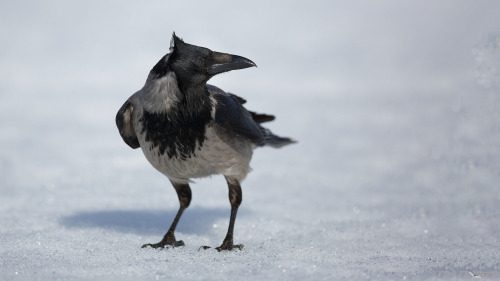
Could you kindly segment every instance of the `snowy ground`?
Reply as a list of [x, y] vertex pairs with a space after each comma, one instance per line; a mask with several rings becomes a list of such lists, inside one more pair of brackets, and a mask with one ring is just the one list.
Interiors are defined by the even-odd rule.
[[[18, 1], [4, 4], [0, 12], [1, 47], [0, 58], [0, 280], [378, 280], [469, 280], [474, 273], [489, 281], [500, 279], [500, 187], [500, 32], [499, 3], [495, 1], [441, 1], [313, 2], [285, 5], [259, 1], [237, 7], [231, 2], [207, 2], [201, 7], [191, 4], [166, 5], [161, 1], [147, 5], [134, 1], [117, 5], [108, 2]], [[139, 150], [131, 150], [122, 141], [114, 125], [114, 115], [126, 98], [141, 87], [150, 68], [168, 49], [170, 35], [173, 30], [186, 41], [253, 59], [260, 67], [227, 73], [210, 82], [247, 98], [249, 109], [276, 114], [277, 120], [269, 126], [274, 132], [295, 138], [300, 143], [278, 150], [266, 148], [257, 150], [252, 163], [254, 170], [243, 184], [243, 201], [236, 223], [235, 242], [245, 244], [243, 251], [219, 253], [215, 250], [197, 251], [201, 245], [218, 246], [224, 237], [230, 216], [227, 189], [222, 176], [198, 180], [192, 185], [193, 200], [178, 226], [177, 237], [186, 243], [185, 247], [160, 251], [140, 248], [141, 244], [160, 240], [178, 209], [177, 198], [167, 179], [150, 167]]]

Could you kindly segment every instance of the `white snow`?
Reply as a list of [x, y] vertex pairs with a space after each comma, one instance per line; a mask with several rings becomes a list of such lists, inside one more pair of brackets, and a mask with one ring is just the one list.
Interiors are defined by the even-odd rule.
[[[500, 16], [500, 1], [318, 1], [286, 4], [257, 1], [239, 4], [227, 1], [211, 1], [201, 4], [129, 1], [118, 4], [104, 1], [10, 1], [0, 8], [0, 179], [0, 280], [442, 280], [467, 280], [477, 275], [488, 280], [500, 279], [500, 187]], [[236, 221], [235, 242], [246, 245], [242, 251], [217, 253], [214, 249], [198, 251], [201, 245], [218, 246], [225, 236], [230, 210], [224, 178], [217, 176], [192, 183], [193, 202], [180, 221], [176, 235], [186, 243], [185, 247], [164, 250], [140, 249], [141, 244], [160, 241], [178, 209], [177, 197], [168, 180], [149, 165], [140, 151], [124, 145], [115, 127], [114, 116], [125, 100], [142, 86], [150, 69], [168, 50], [172, 31], [187, 42], [248, 57], [260, 67], [236, 71], [213, 78], [210, 83], [248, 99], [247, 108], [278, 116], [269, 126], [275, 133], [296, 138], [300, 143], [277, 150], [267, 148], [256, 150], [252, 164], [253, 170], [243, 184], [243, 202]]]

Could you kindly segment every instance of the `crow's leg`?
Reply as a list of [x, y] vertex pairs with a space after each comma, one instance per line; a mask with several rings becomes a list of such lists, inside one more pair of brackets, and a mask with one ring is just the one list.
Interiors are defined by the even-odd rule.
[[192, 196], [191, 190], [188, 184], [183, 184], [172, 182], [172, 186], [173, 185], [177, 193], [180, 204], [180, 207], [178, 212], [168, 231], [160, 242], [155, 244], [143, 244], [142, 249], [149, 246], [153, 248], [162, 248], [168, 245], [175, 247], [182, 246], [186, 245], [184, 244], [183, 240], [177, 241], [174, 234], [175, 229], [179, 220], [182, 215], [183, 211], [189, 206]]
[[233, 245], [233, 237], [234, 225], [237, 213], [238, 208], [242, 201], [242, 191], [240, 185], [238, 181], [234, 179], [225, 177], [228, 184], [229, 192], [229, 199], [231, 206], [231, 213], [228, 231], [222, 245], [216, 248], [219, 252], [223, 250], [242, 249], [244, 245], [238, 244], [240, 245]]

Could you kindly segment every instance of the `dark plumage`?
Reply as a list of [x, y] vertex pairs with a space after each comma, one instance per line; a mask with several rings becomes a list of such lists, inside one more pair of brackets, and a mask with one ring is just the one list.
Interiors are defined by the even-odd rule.
[[205, 83], [213, 76], [223, 72], [256, 66], [252, 61], [239, 56], [216, 52], [198, 46], [187, 44], [174, 34], [170, 51], [152, 69], [143, 88], [130, 97], [119, 110], [116, 117], [116, 123], [123, 140], [132, 148], [141, 148], [148, 161], [159, 171], [169, 178], [178, 195], [180, 208], [170, 228], [161, 241], [155, 244], [146, 244], [142, 247], [161, 248], [167, 246], [181, 246], [185, 244], [175, 239], [174, 232], [177, 224], [184, 210], [189, 206], [191, 199], [190, 179], [219, 174], [224, 175], [228, 184], [231, 209], [230, 223], [226, 237], [218, 250], [230, 250], [244, 246], [233, 244], [233, 233], [236, 214], [243, 197], [240, 185], [250, 170], [249, 164], [254, 147], [267, 145], [278, 147], [295, 142], [290, 139], [277, 136], [259, 124], [274, 120], [274, 116], [247, 111], [243, 106], [246, 100], [233, 94], [227, 93], [216, 87]]

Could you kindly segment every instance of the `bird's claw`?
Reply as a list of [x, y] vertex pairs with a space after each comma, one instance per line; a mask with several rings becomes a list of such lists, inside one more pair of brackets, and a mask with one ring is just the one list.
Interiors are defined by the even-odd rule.
[[[215, 248], [218, 252], [220, 252], [224, 250], [230, 251], [234, 249], [237, 249], [242, 250], [244, 246], [245, 245], [240, 244], [236, 245], [230, 244], [231, 245], [223, 243], [224, 244], [220, 246]], [[208, 246], [202, 246], [197, 250], [199, 251], [203, 249], [204, 250], [210, 249], [212, 247]]]
[[230, 244], [232, 245], [222, 245], [218, 247], [216, 247], [216, 250], [220, 252], [224, 250], [230, 251], [234, 249], [237, 249], [242, 250], [244, 246], [245, 245], [240, 244], [234, 245]]
[[237, 249], [242, 250], [244, 246], [242, 244], [234, 245], [233, 242], [232, 237], [230, 238], [225, 238], [221, 246], [217, 247], [216, 246], [216, 250], [220, 252], [224, 250], [230, 251], [234, 249]]
[[177, 241], [173, 242], [175, 243], [165, 243], [161, 242], [154, 244], [145, 244], [140, 248], [145, 248], [149, 247], [154, 248], [165, 248], [168, 246], [176, 247], [185, 246], [185, 243], [181, 240]]
[[181, 240], [177, 241], [174, 236], [173, 232], [168, 232], [160, 242], [155, 244], [145, 244], [140, 248], [145, 248], [149, 247], [154, 248], [166, 248], [164, 247], [169, 246], [176, 247], [185, 246], [185, 243]]

